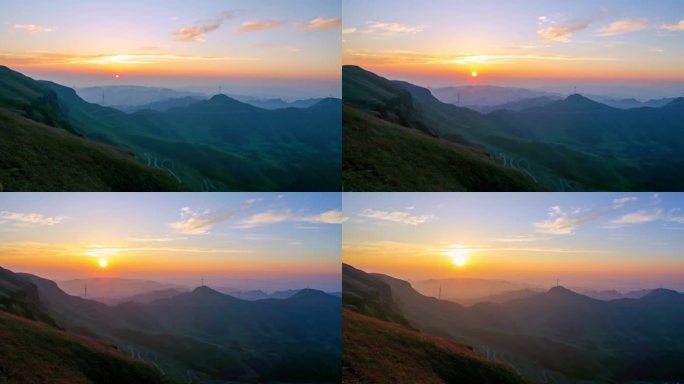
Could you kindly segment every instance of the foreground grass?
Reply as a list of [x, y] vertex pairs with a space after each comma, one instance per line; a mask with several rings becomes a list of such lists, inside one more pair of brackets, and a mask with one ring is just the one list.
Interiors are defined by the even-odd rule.
[[152, 367], [144, 363], [132, 360], [121, 354], [112, 346], [90, 338], [71, 335], [45, 324], [30, 320], [0, 311], [0, 384], [15, 384], [51, 383], [60, 384], [101, 383], [107, 384], [124, 383], [171, 383]]
[[505, 384], [524, 384], [525, 381], [508, 368], [500, 364], [488, 361], [479, 357], [467, 346], [442, 338], [422, 334], [393, 323], [386, 322], [357, 313], [348, 309], [343, 310], [343, 383], [374, 383], [378, 384], [391, 383], [422, 383], [427, 384], [450, 383]]
[[417, 130], [403, 127], [383, 120], [345, 105], [343, 113], [343, 186], [345, 191], [532, 191], [540, 189], [525, 175], [519, 171], [504, 168], [489, 159], [485, 153], [472, 148], [431, 137]]

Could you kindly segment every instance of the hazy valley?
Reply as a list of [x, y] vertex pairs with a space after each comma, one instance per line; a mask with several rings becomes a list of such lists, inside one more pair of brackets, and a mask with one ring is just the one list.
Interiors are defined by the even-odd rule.
[[[566, 97], [520, 89], [493, 87], [467, 87], [429, 90], [406, 82], [388, 80], [355, 66], [345, 66], [343, 70], [344, 132], [343, 178], [346, 190], [514, 191], [519, 190], [583, 191], [598, 190], [679, 190], [682, 186], [679, 181], [668, 176], [680, 168], [683, 160], [679, 151], [684, 118], [683, 98], [633, 102], [629, 109], [611, 107], [578, 94]], [[478, 103], [476, 108], [458, 106], [462, 92], [462, 106], [469, 101]], [[378, 147], [377, 153], [367, 156], [363, 152]], [[620, 101], [612, 100], [608, 104], [619, 105]], [[417, 171], [408, 172], [409, 167]]]
[[[118, 298], [119, 303], [110, 305], [64, 293], [54, 282], [32, 275], [14, 273], [2, 268], [2, 310], [32, 320], [28, 321], [3, 315], [4, 327], [29, 327], [38, 334], [51, 334], [71, 340], [63, 343], [81, 343], [85, 340], [120, 364], [127, 364], [161, 382], [215, 383], [236, 381], [281, 382], [338, 382], [339, 370], [341, 327], [340, 298], [317, 290], [305, 289], [276, 294], [279, 298], [265, 298], [248, 301], [202, 286], [186, 292], [171, 290], [141, 292], [133, 298]], [[9, 378], [26, 376], [27, 363], [16, 361], [3, 367], [3, 375]], [[78, 365], [70, 374], [82, 375], [94, 381], [106, 371]], [[115, 283], [110, 279], [109, 286], [145, 285], [149, 289], [157, 288], [149, 282], [121, 281]], [[56, 353], [55, 346], [46, 343], [33, 353], [49, 354]], [[96, 288], [98, 279], [80, 282]], [[32, 374], [41, 375], [47, 371], [42, 365]], [[94, 360], [82, 364], [99, 364]], [[31, 342], [17, 338], [17, 342]], [[57, 376], [55, 380], [68, 380]], [[126, 371], [133, 376], [136, 371]], [[59, 360], [50, 363], [61, 364]]]
[[[521, 298], [513, 298], [499, 303], [487, 302], [466, 306], [421, 295], [407, 282], [386, 275], [365, 273], [345, 264], [343, 277], [344, 291], [344, 324], [351, 333], [358, 333], [359, 314], [383, 321], [377, 325], [405, 334], [397, 337], [407, 343], [410, 332], [419, 331], [425, 341], [438, 338], [461, 344], [460, 360], [469, 368], [461, 368], [459, 379], [476, 370], [484, 370], [489, 366], [499, 366], [502, 372], [508, 372], [508, 378], [485, 382], [575, 383], [632, 382], [664, 382], [681, 378], [684, 374], [681, 370], [683, 351], [681, 327], [677, 326], [684, 320], [684, 295], [668, 289], [654, 289], [639, 298], [623, 298], [605, 301], [594, 299], [559, 286]], [[419, 363], [421, 355], [412, 355], [404, 365], [411, 368], [415, 364], [421, 367], [395, 382], [409, 382], [420, 375], [435, 376], [449, 382], [449, 371], [439, 365]], [[355, 349], [344, 351], [345, 382], [363, 381], [364, 369]], [[345, 340], [356, 336], [344, 334]], [[367, 348], [379, 348], [376, 344]]]
[[[261, 108], [221, 94], [202, 98], [196, 94], [144, 87], [114, 87], [105, 91], [114, 101], [126, 99], [140, 104], [117, 107], [131, 113], [85, 101], [72, 89], [47, 81], [36, 81], [2, 66], [0, 70], [0, 110], [5, 136], [0, 182], [5, 190], [138, 191], [165, 191], [184, 190], [207, 191], [244, 190], [339, 190], [340, 127], [341, 101], [333, 98], [306, 100], [290, 104], [280, 100], [251, 100]], [[49, 153], [51, 161], [46, 161], [44, 153]], [[94, 92], [103, 93], [98, 87]]]

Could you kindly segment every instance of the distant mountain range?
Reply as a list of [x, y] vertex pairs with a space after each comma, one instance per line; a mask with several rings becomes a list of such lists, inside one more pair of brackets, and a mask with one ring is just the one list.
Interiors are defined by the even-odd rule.
[[[670, 177], [684, 164], [684, 156], [678, 149], [684, 145], [684, 99], [678, 98], [659, 108], [646, 107], [623, 110], [593, 101], [581, 95], [571, 95], [561, 100], [538, 99], [526, 107], [495, 110], [486, 114], [439, 101], [428, 89], [404, 82], [388, 80], [355, 66], [344, 66], [343, 71], [343, 92], [345, 105], [343, 171], [345, 190], [462, 190], [481, 191], [530, 190], [576, 191], [591, 190], [658, 190], [667, 191], [684, 189], [684, 180]], [[454, 152], [460, 155], [460, 164], [455, 171], [451, 166], [457, 162]], [[444, 151], [450, 145], [453, 151]]]
[[441, 293], [441, 298], [447, 300], [458, 302], [463, 304], [479, 300], [491, 295], [506, 294], [515, 291], [527, 289], [532, 287], [531, 285], [500, 280], [494, 280], [471, 278], [453, 278], [449, 279], [431, 279], [412, 282], [412, 286], [420, 293], [427, 296], [437, 297]]
[[544, 98], [560, 99], [562, 97], [558, 94], [521, 88], [517, 88], [481, 85], [483, 86], [456, 86], [437, 88], [430, 88], [431, 93], [439, 100], [443, 102], [460, 106], [473, 107], [492, 107], [504, 104], [517, 102], [525, 99]]
[[69, 295], [83, 297], [86, 293], [86, 288], [88, 298], [102, 298], [106, 299], [119, 298], [155, 291], [173, 288], [183, 288], [181, 286], [146, 280], [127, 279], [117, 278], [91, 278], [89, 279], [75, 279], [57, 282], [59, 288]]
[[597, 300], [559, 286], [534, 295], [501, 303], [484, 303], [466, 307], [455, 303], [421, 295], [407, 282], [382, 274], [367, 274], [346, 265], [343, 269], [343, 281], [347, 295], [346, 279], [359, 280], [359, 275], [364, 276], [364, 287], [385, 285], [384, 294], [366, 294], [372, 301], [353, 302], [344, 296], [343, 302], [361, 313], [373, 316], [363, 307], [374, 301], [373, 308], [391, 309], [394, 318], [404, 319], [396, 323], [408, 322], [411, 327], [430, 335], [447, 338], [470, 345], [479, 355], [505, 364], [531, 383], [622, 382], [661, 382], [681, 380], [684, 376], [684, 329], [680, 326], [684, 321], [684, 295], [668, 289], [655, 289], [637, 299]]
[[[187, 189], [201, 191], [248, 190], [328, 191], [341, 189], [339, 177], [341, 145], [341, 101], [337, 99], [322, 99], [307, 108], [261, 109], [221, 94], [191, 104], [187, 98], [172, 108], [146, 109], [130, 114], [84, 101], [72, 89], [50, 82], [33, 80], [5, 67], [0, 67], [0, 123], [3, 127], [3, 158], [0, 164], [0, 182], [5, 190], [112, 190], [121, 191], [154, 190], [158, 191]], [[166, 97], [169, 90], [160, 90]], [[118, 90], [125, 95], [126, 88]]]
[[[46, 316], [74, 338], [82, 336], [100, 339], [117, 346], [118, 350], [136, 360], [145, 362], [165, 376], [178, 382], [210, 383], [223, 382], [340, 382], [341, 304], [339, 297], [310, 289], [301, 290], [287, 298], [247, 301], [223, 294], [205, 286], [186, 292], [150, 301], [146, 303], [128, 301], [113, 307], [94, 301], [66, 294], [52, 281], [28, 274], [15, 274], [7, 270], [0, 270], [0, 287], [27, 287], [34, 297], [23, 305], [31, 310], [24, 318]], [[27, 311], [19, 305], [3, 303], [2, 310], [20, 314]], [[98, 368], [91, 366], [86, 374], [99, 373]], [[12, 297], [23, 297], [23, 292]], [[49, 349], [46, 353], [58, 353]]]
[[[75, 88], [77, 95], [87, 102], [117, 109], [127, 113], [133, 113], [137, 111], [148, 109], [155, 111], [165, 111], [172, 108], [183, 107], [211, 97], [211, 95], [199, 92], [165, 88], [140, 86], [100, 86], [96, 87]], [[288, 108], [309, 108], [324, 99], [322, 98], [311, 98], [288, 102], [280, 98], [258, 98], [250, 96], [237, 94], [227, 94], [230, 98], [261, 108], [270, 110]]]
[[0, 267], [0, 347], [1, 365], [0, 380], [4, 383], [42, 383], [46, 382], [65, 383], [87, 382], [128, 383], [173, 383], [153, 366], [125, 356], [115, 346], [97, 339], [63, 331], [49, 313], [49, 305], [42, 300], [37, 286], [21, 276]]
[[125, 85], [119, 86], [102, 86], [78, 88], [74, 88], [77, 95], [86, 102], [111, 107], [129, 107], [148, 104], [162, 101], [170, 99], [189, 98], [197, 100], [206, 99], [208, 96], [202, 93], [165, 88]]
[[[536, 190], [534, 182], [523, 171], [508, 169], [496, 163], [482, 146], [473, 145], [456, 132], [450, 133], [441, 131], [441, 127], [430, 122], [428, 118], [436, 112], [420, 105], [405, 83], [393, 82], [355, 66], [343, 66], [343, 98], [344, 102], [343, 123], [343, 183], [345, 191], [421, 191]], [[479, 114], [469, 109], [454, 107], [454, 120], [465, 126], [470, 126], [472, 118], [479, 119]]]
[[[436, 88], [430, 88], [431, 93], [442, 102], [465, 107], [476, 110], [482, 113], [488, 113], [499, 109], [520, 110], [531, 107], [544, 105], [552, 101], [560, 100], [566, 97], [560, 94], [549, 92], [520, 88], [481, 85], [483, 86], [456, 86]], [[673, 101], [676, 98], [664, 98], [641, 101], [633, 98], [617, 99], [599, 95], [585, 95], [590, 99], [615, 108], [626, 109], [645, 107], [659, 108]]]
[[427, 332], [419, 332], [403, 317], [392, 288], [380, 279], [347, 265], [343, 265], [343, 363], [343, 383], [398, 383], [403, 384], [420, 383], [489, 383], [493, 384], [526, 383], [514, 370], [504, 364], [487, 359], [475, 352], [471, 346], [443, 337], [432, 335]]

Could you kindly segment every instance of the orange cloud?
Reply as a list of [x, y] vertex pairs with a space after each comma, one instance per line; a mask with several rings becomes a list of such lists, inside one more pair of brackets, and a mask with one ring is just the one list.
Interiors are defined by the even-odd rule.
[[184, 27], [177, 30], [173, 33], [177, 40], [185, 42], [196, 42], [205, 40], [205, 35], [220, 28], [224, 21], [231, 19], [235, 17], [235, 12], [231, 11], [226, 11], [217, 19], [201, 22], [199, 25]]
[[661, 27], [663, 28], [672, 31], [684, 31], [684, 19], [674, 24], [665, 24]]
[[243, 32], [251, 32], [272, 29], [276, 28], [282, 25], [282, 23], [278, 21], [270, 20], [257, 20], [255, 21], [250, 21], [244, 22], [238, 27], [238, 31]]
[[341, 18], [327, 18], [319, 17], [317, 18], [305, 23], [299, 23], [298, 26], [303, 29], [322, 30], [327, 30], [336, 29], [341, 26]]
[[612, 36], [625, 33], [642, 30], [649, 26], [649, 22], [644, 19], [639, 20], [623, 20], [614, 22], [603, 28], [598, 32], [602, 36]]
[[51, 32], [54, 30], [51, 28], [40, 25], [30, 24], [16, 24], [12, 27], [15, 29], [24, 30], [31, 32]]

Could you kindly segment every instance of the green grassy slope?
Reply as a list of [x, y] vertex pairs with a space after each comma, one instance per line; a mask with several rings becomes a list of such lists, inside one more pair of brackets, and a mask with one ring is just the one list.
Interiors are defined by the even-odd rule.
[[31, 120], [16, 113], [0, 108], [0, 183], [5, 191], [175, 191], [181, 189], [181, 185], [165, 172], [148, 168], [135, 160], [131, 154], [117, 148], [83, 139], [63, 129], [53, 127]]
[[343, 112], [343, 186], [346, 191], [520, 191], [540, 189], [525, 175], [519, 171], [504, 168], [488, 158], [485, 153], [472, 147], [450, 142], [429, 136], [418, 130], [404, 127], [394, 124], [345, 105]]
[[393, 323], [386, 322], [357, 313], [348, 309], [343, 310], [343, 383], [421, 383], [430, 384], [435, 383], [522, 384], [526, 382], [505, 365], [488, 361], [479, 357], [467, 346], [442, 338], [422, 334]]
[[323, 100], [310, 108], [302, 109], [289, 108], [271, 111], [258, 108], [221, 95], [183, 107], [173, 108], [166, 111], [141, 111], [131, 114], [85, 102], [72, 89], [50, 82], [40, 82], [57, 93], [61, 107], [78, 132], [91, 139], [127, 148], [147, 164], [172, 171], [189, 189], [202, 191], [237, 190], [327, 191], [340, 189], [340, 122], [341, 106], [339, 100]]
[[152, 367], [144, 363], [128, 359], [118, 352], [114, 347], [90, 338], [68, 334], [45, 324], [0, 311], [0, 384], [15, 384], [52, 383], [58, 384], [114, 383], [172, 383]]

